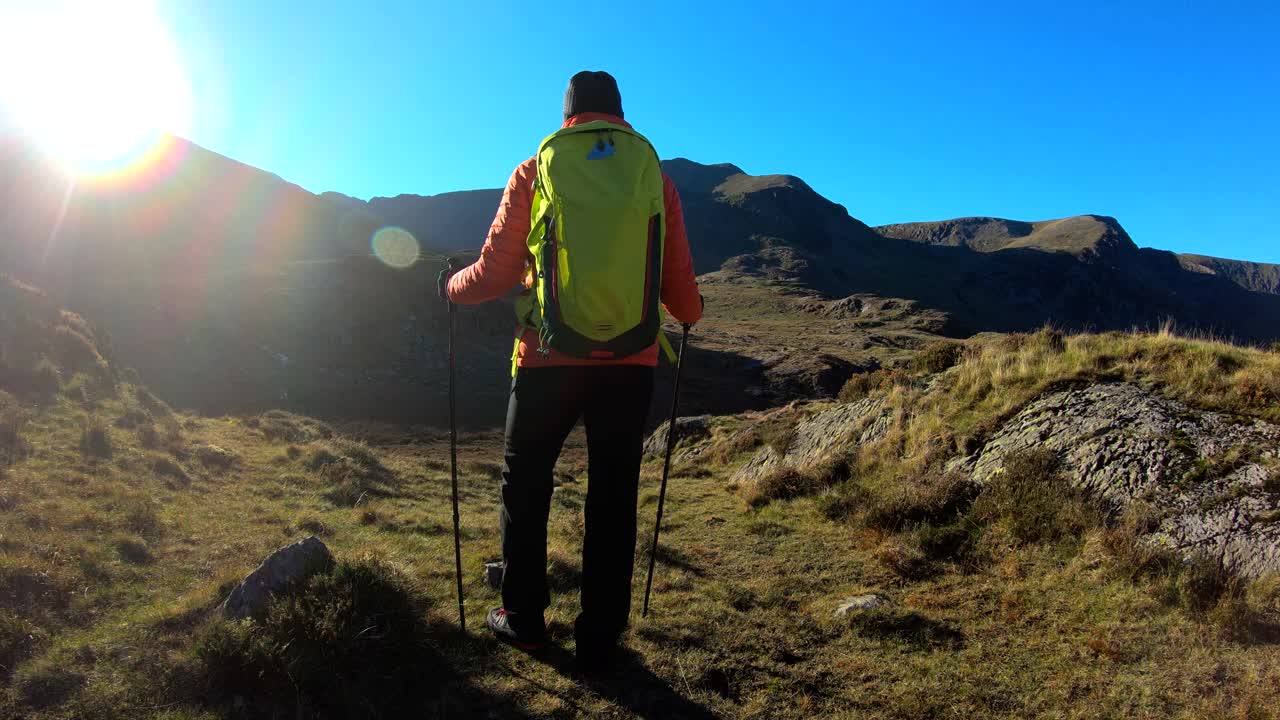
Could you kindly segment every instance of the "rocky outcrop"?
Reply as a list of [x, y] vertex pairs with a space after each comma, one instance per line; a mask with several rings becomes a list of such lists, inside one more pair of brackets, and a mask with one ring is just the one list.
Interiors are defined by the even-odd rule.
[[763, 364], [765, 377], [772, 393], [782, 398], [799, 397], [834, 398], [848, 379], [857, 372], [863, 372], [877, 363], [870, 362], [859, 365], [833, 355], [823, 353], [815, 355], [783, 355], [765, 360]]
[[271, 596], [314, 574], [328, 571], [334, 564], [334, 560], [326, 545], [316, 537], [312, 536], [297, 543], [279, 549], [266, 558], [263, 563], [234, 588], [222, 606], [223, 616], [229, 619], [240, 619], [260, 616], [265, 612]]
[[763, 446], [734, 474], [733, 481], [743, 485], [754, 483], [774, 471], [785, 467], [807, 469], [838, 452], [844, 452], [856, 445], [870, 443], [882, 438], [889, 428], [889, 420], [883, 400], [867, 399], [855, 403], [838, 405], [800, 422], [786, 448], [781, 450], [770, 445]]
[[976, 481], [985, 482], [1000, 472], [1008, 455], [1037, 447], [1057, 452], [1067, 476], [1118, 512], [1139, 499], [1153, 506], [1162, 520], [1148, 540], [1171, 548], [1187, 557], [1208, 555], [1246, 577], [1280, 570], [1280, 499], [1265, 483], [1280, 452], [1280, 427], [1259, 421], [1244, 421], [1218, 413], [1194, 410], [1131, 384], [1096, 384], [1086, 388], [1048, 393], [1035, 401], [997, 431], [978, 453], [955, 466], [970, 471]]
[[[675, 442], [677, 446], [695, 443], [710, 436], [712, 415], [701, 415], [700, 416], [682, 417], [677, 419], [675, 429]], [[669, 423], [664, 423], [654, 430], [644, 444], [643, 450], [645, 457], [663, 457], [666, 451], [669, 428]]]

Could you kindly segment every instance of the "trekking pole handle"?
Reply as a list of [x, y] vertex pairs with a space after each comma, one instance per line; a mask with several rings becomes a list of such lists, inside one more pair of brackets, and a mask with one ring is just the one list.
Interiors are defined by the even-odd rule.
[[452, 311], [454, 304], [448, 296], [447, 287], [449, 281], [456, 272], [460, 269], [455, 258], [449, 256], [446, 260], [446, 269], [442, 270], [438, 276], [437, 291], [440, 299], [447, 303]]

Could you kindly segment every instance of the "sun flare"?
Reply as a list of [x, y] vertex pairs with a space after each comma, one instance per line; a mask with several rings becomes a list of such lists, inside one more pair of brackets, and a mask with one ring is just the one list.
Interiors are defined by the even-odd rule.
[[187, 134], [191, 112], [191, 91], [177, 47], [151, 3], [141, 0], [105, 3], [92, 1], [33, 3], [24, 8], [0, 10], [0, 104], [19, 129], [79, 175], [101, 175], [121, 170], [147, 153], [168, 133]]

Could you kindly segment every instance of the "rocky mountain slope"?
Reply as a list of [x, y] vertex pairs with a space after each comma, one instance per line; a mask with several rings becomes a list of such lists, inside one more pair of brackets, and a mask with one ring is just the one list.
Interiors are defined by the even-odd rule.
[[[76, 182], [11, 137], [0, 146], [0, 267], [41, 285], [60, 303], [91, 315], [111, 334], [122, 357], [162, 394], [183, 405], [217, 411], [277, 405], [323, 414], [377, 412], [399, 421], [435, 422], [440, 419], [444, 311], [430, 294], [441, 252], [479, 246], [496, 206], [497, 190], [360, 200], [330, 192], [320, 196], [174, 137], [151, 165], [132, 174], [97, 182]], [[720, 412], [761, 407], [799, 397], [831, 395], [854, 370], [892, 364], [931, 339], [987, 331], [1022, 331], [1048, 324], [1070, 329], [1153, 327], [1171, 319], [1181, 326], [1259, 342], [1280, 336], [1280, 296], [1267, 292], [1274, 267], [1184, 258], [1135, 246], [1115, 220], [1091, 216], [1037, 223], [976, 219], [870, 228], [793, 176], [749, 176], [733, 165], [704, 165], [677, 158], [663, 164], [682, 194], [695, 260], [710, 308], [689, 367], [699, 393], [691, 409]], [[465, 311], [462, 328], [468, 386], [482, 389], [473, 418], [493, 423], [501, 414], [500, 378], [509, 355], [510, 311], [498, 305]], [[407, 227], [423, 245], [421, 260], [407, 271], [384, 265], [370, 255], [371, 235], [386, 224]], [[357, 407], [347, 405], [355, 397], [378, 398]]]
[[1196, 272], [1222, 276], [1247, 289], [1257, 292], [1273, 294], [1280, 294], [1280, 265], [1233, 260], [1192, 254], [1182, 254], [1178, 256], [1184, 268]]
[[[1115, 218], [1087, 215], [1048, 221], [1030, 223], [996, 218], [975, 217], [935, 222], [906, 223], [876, 227], [875, 231], [885, 236], [931, 245], [967, 248], [982, 252], [992, 252], [1014, 248], [1025, 248], [1070, 254], [1085, 260], [1133, 253], [1138, 248]], [[1220, 276], [1249, 291], [1280, 295], [1280, 266], [1191, 254], [1177, 254], [1181, 267], [1191, 272]]]

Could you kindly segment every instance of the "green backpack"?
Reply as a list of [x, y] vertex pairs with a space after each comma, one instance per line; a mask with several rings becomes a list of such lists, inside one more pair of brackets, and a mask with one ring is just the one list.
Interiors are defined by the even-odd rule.
[[528, 248], [533, 260], [534, 288], [516, 305], [521, 324], [539, 331], [539, 353], [546, 356], [551, 348], [577, 358], [621, 358], [640, 352], [662, 338], [660, 292], [665, 232], [664, 183], [657, 152], [645, 137], [626, 127], [598, 120], [563, 129], [545, 139], [538, 148]]

